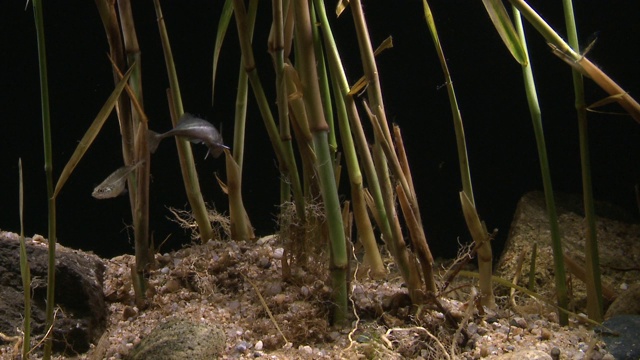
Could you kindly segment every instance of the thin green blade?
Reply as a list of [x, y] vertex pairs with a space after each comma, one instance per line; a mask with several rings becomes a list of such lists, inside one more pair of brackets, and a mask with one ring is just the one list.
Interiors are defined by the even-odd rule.
[[112, 111], [132, 72], [134, 66], [132, 66], [117, 85], [103, 106], [79, 143], [71, 157], [65, 166], [56, 185], [53, 196], [55, 199], [66, 182], [75, 168], [94, 140]]
[[528, 63], [528, 59], [517, 33], [505, 8], [501, 0], [482, 0], [485, 7], [490, 18], [503, 41], [513, 56], [521, 65], [526, 66]]
[[212, 103], [213, 105], [214, 98], [215, 84], [217, 71], [217, 67], [221, 49], [224, 38], [231, 18], [233, 14], [233, 4], [232, 0], [226, 0], [223, 7], [218, 25], [215, 42], [213, 58], [212, 75]]

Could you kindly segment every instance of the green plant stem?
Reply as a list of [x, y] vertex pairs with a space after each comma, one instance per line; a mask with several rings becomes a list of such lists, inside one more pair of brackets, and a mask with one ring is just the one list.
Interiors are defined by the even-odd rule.
[[[346, 80], [331, 28], [327, 18], [323, 1], [314, 0], [315, 9], [320, 22], [326, 49], [327, 62], [330, 70], [335, 102], [342, 147], [345, 155], [345, 160], [351, 185], [351, 194], [353, 205], [353, 211], [359, 238], [365, 250], [364, 258], [366, 265], [370, 267], [370, 276], [375, 279], [385, 277], [386, 271], [380, 253], [377, 246], [370, 219], [367, 211], [364, 193], [363, 180], [349, 121], [345, 99], [342, 89], [348, 92], [348, 86], [345, 86]], [[366, 154], [370, 154], [367, 149]]]
[[297, 215], [302, 222], [304, 221], [305, 203], [299, 176], [293, 153], [292, 146], [286, 146], [280, 139], [279, 132], [272, 114], [257, 71], [251, 45], [251, 38], [248, 33], [247, 16], [244, 4], [241, 0], [233, 0], [236, 23], [238, 31], [244, 69], [249, 76], [249, 80], [272, 146], [279, 163], [280, 168], [284, 177], [288, 178], [291, 183], [294, 201]]
[[305, 89], [304, 100], [308, 115], [310, 128], [317, 157], [317, 167], [322, 197], [328, 226], [332, 261], [331, 268], [335, 309], [334, 316], [334, 323], [343, 325], [347, 318], [348, 309], [347, 282], [348, 260], [345, 235], [333, 166], [328, 141], [328, 125], [325, 119], [321, 99], [317, 73], [315, 69], [316, 59], [314, 51], [309, 8], [306, 0], [293, 0], [296, 25], [295, 29], [299, 56], [297, 63], [301, 65], [300, 77], [303, 89]]
[[[577, 113], [580, 148], [581, 165], [584, 207], [586, 222], [585, 260], [587, 295], [587, 311], [590, 319], [599, 322], [603, 321], [603, 303], [601, 277], [599, 263], [599, 256], [595, 218], [595, 210], [592, 187], [591, 168], [590, 164], [588, 126], [586, 106], [584, 98], [584, 83], [582, 74], [576, 69], [572, 67], [572, 74], [574, 90], [575, 106]], [[569, 44], [576, 53], [580, 52], [572, 2], [571, 0], [563, 0], [565, 20]]]
[[431, 10], [426, 0], [422, 0], [426, 19], [436, 50], [443, 72], [451, 109], [456, 137], [456, 142], [463, 190], [471, 202], [471, 204], [475, 206], [473, 191], [468, 160], [465, 135], [456, 95], [455, 94], [453, 83], [439, 38]]
[[[127, 68], [125, 61], [125, 54], [124, 45], [122, 39], [123, 35], [120, 28], [115, 6], [115, 1], [109, 0], [95, 0], [105, 31], [110, 51], [110, 57], [115, 64], [113, 75], [114, 84], [117, 84], [120, 80], [117, 69], [121, 70]], [[122, 139], [122, 147], [123, 159], [125, 164], [131, 164], [135, 163], [134, 155], [134, 133], [133, 124], [131, 120], [131, 107], [126, 95], [122, 94], [119, 100], [116, 104], [119, 123]], [[130, 195], [131, 209], [134, 209], [134, 201], [132, 195]], [[136, 189], [129, 184], [128, 184], [130, 189]]]
[[612, 96], [615, 96], [615, 100], [633, 117], [636, 122], [640, 123], [640, 104], [618, 85], [606, 74], [599, 69], [589, 60], [584, 56], [578, 52], [573, 50], [570, 45], [565, 42], [524, 0], [509, 0], [514, 7], [527, 19], [546, 40], [550, 44], [553, 46], [554, 53], [574, 68], [590, 77], [595, 83]]
[[[547, 155], [543, 128], [541, 118], [541, 114], [530, 62], [529, 64], [523, 67], [524, 84], [534, 130], [536, 141], [542, 177], [545, 199], [551, 234], [551, 245], [553, 252], [556, 292], [558, 307], [567, 309], [568, 304], [568, 296], [566, 284], [566, 278], [563, 256], [563, 249], [554, 197], [552, 184]], [[528, 58], [526, 39], [520, 14], [514, 7], [514, 20], [516, 28], [520, 36], [523, 47]], [[560, 325], [568, 325], [568, 315], [562, 311], [558, 312]]]
[[[193, 214], [199, 229], [201, 240], [204, 243], [213, 238], [213, 231], [208, 218], [208, 213], [202, 196], [190, 144], [186, 140], [176, 137], [176, 141], [179, 158], [187, 196], [192, 209]], [[178, 117], [182, 115], [184, 111], [182, 103], [180, 89], [169, 40], [159, 0], [154, 0], [158, 23], [168, 75], [173, 102], [173, 107], [177, 117], [172, 117], [174, 127], [177, 123]]]
[[[48, 84], [46, 52], [42, 3], [40, 0], [33, 0], [33, 8], [37, 39], [39, 64], [42, 117], [45, 173], [47, 186], [48, 220], [48, 261], [47, 284], [47, 293], [45, 331], [53, 326], [54, 318], [55, 296], [55, 252], [57, 239], [56, 238], [56, 200], [54, 196], [53, 173], [52, 148]], [[43, 358], [46, 360], [50, 359], [52, 350], [52, 338], [48, 337], [45, 342]]]

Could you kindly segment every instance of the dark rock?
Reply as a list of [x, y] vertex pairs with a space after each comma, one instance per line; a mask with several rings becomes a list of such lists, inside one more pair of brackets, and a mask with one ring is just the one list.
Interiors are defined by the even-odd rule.
[[640, 315], [617, 315], [605, 320], [602, 325], [602, 328], [596, 329], [596, 331], [607, 345], [607, 350], [617, 360], [632, 360], [640, 359]]
[[[95, 255], [66, 248], [58, 244], [56, 250], [55, 302], [58, 309], [53, 330], [53, 351], [73, 355], [87, 352], [91, 343], [97, 342], [106, 328], [107, 311], [103, 293], [103, 275], [105, 267], [101, 259]], [[15, 334], [17, 328], [22, 329], [22, 320], [24, 312], [24, 301], [19, 259], [19, 238], [17, 234], [0, 231], [0, 332], [8, 335]], [[46, 333], [45, 324], [45, 316], [47, 284], [48, 250], [47, 243], [26, 238], [26, 245], [32, 281], [32, 335], [38, 340]]]
[[133, 360], [155, 359], [160, 360], [181, 360], [185, 359], [194, 360], [204, 360], [217, 359], [225, 348], [226, 341], [224, 332], [216, 327], [187, 319], [174, 319], [158, 326], [133, 349], [128, 359]]

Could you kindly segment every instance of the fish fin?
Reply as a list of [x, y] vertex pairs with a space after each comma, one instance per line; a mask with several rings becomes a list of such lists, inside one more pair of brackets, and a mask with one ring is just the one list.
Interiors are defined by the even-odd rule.
[[158, 147], [161, 140], [162, 140], [162, 136], [159, 134], [151, 130], [148, 130], [147, 135], [148, 148], [150, 153], [155, 153]]
[[216, 144], [210, 151], [212, 155], [215, 158], [219, 158], [223, 153], [225, 148], [226, 149], [231, 149], [227, 146], [222, 144]]

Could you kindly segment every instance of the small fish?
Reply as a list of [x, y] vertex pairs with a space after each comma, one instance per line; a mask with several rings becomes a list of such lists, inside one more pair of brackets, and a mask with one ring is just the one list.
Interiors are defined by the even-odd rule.
[[125, 186], [128, 175], [144, 162], [144, 159], [136, 164], [128, 166], [124, 166], [118, 169], [106, 178], [102, 183], [95, 187], [92, 193], [93, 198], [102, 199], [117, 197], [125, 192]]
[[196, 117], [186, 112], [180, 119], [175, 127], [171, 130], [162, 134], [157, 133], [149, 130], [148, 142], [149, 152], [154, 153], [162, 139], [172, 136], [179, 136], [184, 137], [194, 143], [204, 143], [208, 148], [210, 153], [217, 159], [223, 153], [224, 149], [229, 149], [229, 147], [223, 144], [223, 140], [221, 135], [213, 125], [207, 121]]

